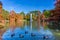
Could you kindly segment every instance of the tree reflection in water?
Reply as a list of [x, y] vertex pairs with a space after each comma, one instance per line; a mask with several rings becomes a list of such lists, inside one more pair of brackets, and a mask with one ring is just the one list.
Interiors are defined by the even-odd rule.
[[[47, 40], [54, 40], [53, 34], [50, 29], [46, 25], [47, 25], [46, 22], [43, 23], [40, 23], [40, 26], [39, 27], [41, 28], [38, 30], [38, 26], [36, 24], [38, 24], [36, 21], [35, 22], [32, 22], [32, 31], [30, 31], [30, 23], [29, 22], [24, 22], [25, 23], [25, 25], [22, 23], [21, 24], [23, 24], [23, 27], [17, 27], [16, 25], [14, 29], [13, 33], [12, 30], [10, 28], [8, 30], [6, 30], [6, 32], [3, 35], [2, 37], [3, 38], [3, 40], [5, 40], [5, 39], [8, 40], [9, 39], [9, 40], [11, 39], [11, 40], [14, 40], [15, 39], [15, 40], [25, 40], [25, 39], [28, 39], [29, 40], [31, 39], [32, 40], [36, 39], [36, 40], [39, 40], [40, 39], [43, 40], [43, 39], [47, 39]], [[25, 31], [28, 31], [28, 33], [27, 34], [25, 34]], [[11, 34], [14, 33], [13, 37], [11, 37]], [[22, 36], [23, 38], [21, 38]], [[31, 33], [33, 33], [31, 34]], [[20, 34], [22, 34], [20, 35]], [[31, 36], [31, 35], [33, 35]], [[33, 37], [32, 36], [33, 36]]]

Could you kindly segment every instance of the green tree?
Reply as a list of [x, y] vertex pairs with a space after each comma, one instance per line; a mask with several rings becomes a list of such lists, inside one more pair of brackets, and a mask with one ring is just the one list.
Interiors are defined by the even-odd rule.
[[20, 12], [20, 15], [25, 16], [25, 13], [24, 12]]
[[32, 14], [32, 19], [35, 20], [36, 20], [36, 19], [38, 15], [38, 11], [30, 11], [29, 14]]
[[43, 12], [46, 18], [50, 17], [51, 14], [49, 10], [44, 10]]
[[18, 13], [24, 17], [25, 20], [25, 13], [23, 12]]
[[2, 12], [2, 16], [3, 14], [4, 19], [8, 20], [9, 18], [9, 12], [3, 9]]
[[28, 13], [25, 17], [28, 22], [30, 19], [30, 14]]
[[37, 16], [38, 15], [38, 11], [30, 11], [30, 15], [32, 12], [32, 14]]

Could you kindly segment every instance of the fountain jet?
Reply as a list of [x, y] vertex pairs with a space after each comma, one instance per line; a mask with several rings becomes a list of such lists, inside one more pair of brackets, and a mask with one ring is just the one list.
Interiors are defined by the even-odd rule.
[[32, 15], [31, 13], [30, 16], [30, 26], [31, 28], [30, 28], [32, 32]]

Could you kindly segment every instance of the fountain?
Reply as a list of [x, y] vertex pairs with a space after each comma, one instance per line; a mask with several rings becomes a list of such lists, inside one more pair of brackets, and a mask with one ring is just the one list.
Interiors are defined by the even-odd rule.
[[[32, 32], [32, 21], [33, 21], [32, 18], [32, 14], [30, 14], [30, 29], [31, 31]], [[34, 35], [36, 34], [32, 33], [31, 34], [31, 36], [36, 36]]]
[[30, 14], [30, 29], [32, 32], [32, 14]]

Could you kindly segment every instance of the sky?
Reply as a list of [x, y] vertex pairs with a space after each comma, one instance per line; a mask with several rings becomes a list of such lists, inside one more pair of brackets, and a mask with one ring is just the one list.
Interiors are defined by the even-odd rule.
[[22, 12], [22, 11], [26, 13], [28, 13], [30, 11], [38, 10], [42, 12], [42, 11], [46, 9], [46, 10], [50, 10], [54, 9], [54, 2], [56, 1], [52, 0], [1, 0], [0, 1], [2, 1], [3, 5], [3, 9], [4, 9], [10, 12], [12, 10], [13, 10], [17, 13]]

